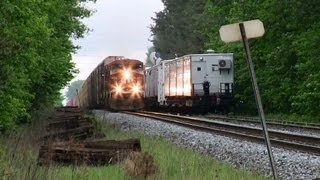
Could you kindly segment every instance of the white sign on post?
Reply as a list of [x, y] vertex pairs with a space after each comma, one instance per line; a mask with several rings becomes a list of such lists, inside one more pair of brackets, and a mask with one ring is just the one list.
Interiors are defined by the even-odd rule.
[[[239, 23], [234, 23], [236, 24], [232, 24], [221, 26], [221, 27], [219, 31], [220, 35], [222, 41], [227, 42], [233, 42], [242, 40], [242, 37], [240, 32]], [[246, 34], [248, 39], [252, 38], [261, 37], [265, 32], [263, 24], [260, 20], [250, 20], [252, 21], [247, 21], [243, 22], [245, 28]]]
[[277, 173], [275, 163], [273, 156], [269, 137], [264, 113], [261, 99], [257, 81], [252, 60], [251, 59], [251, 55], [249, 46], [248, 39], [253, 38], [262, 37], [265, 32], [263, 24], [260, 20], [253, 20], [227, 25], [222, 26], [219, 31], [220, 35], [222, 41], [226, 42], [243, 41], [245, 51], [250, 74], [251, 76], [252, 82], [257, 108], [259, 112], [260, 120], [261, 120], [267, 148], [269, 156], [270, 163], [273, 174], [275, 180], [277, 179]]

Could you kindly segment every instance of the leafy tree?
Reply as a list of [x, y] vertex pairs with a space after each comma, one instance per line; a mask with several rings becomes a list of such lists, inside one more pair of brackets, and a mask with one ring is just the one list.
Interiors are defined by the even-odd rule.
[[293, 48], [298, 49], [297, 56], [298, 60], [296, 64], [293, 68], [297, 75], [295, 81], [301, 82], [297, 86], [297, 92], [291, 97], [293, 112], [299, 114], [303, 114], [307, 113], [312, 115], [313, 117], [319, 115], [320, 103], [320, 67], [317, 65], [320, 61], [320, 53], [318, 45], [320, 40], [320, 35], [319, 37], [320, 29], [320, 23], [308, 28], [308, 30], [302, 33], [297, 37], [293, 43]]
[[203, 52], [205, 36], [200, 30], [202, 27], [202, 18], [203, 8], [205, 4], [205, 0], [189, 0], [185, 1], [181, 0], [163, 0], [165, 7], [163, 11], [156, 13], [156, 18], [153, 18], [155, 25], [151, 26], [151, 30], [154, 36], [153, 41], [154, 46], [157, 52], [161, 54], [164, 59], [172, 58], [176, 55], [180, 56], [190, 52], [195, 53]]
[[71, 54], [75, 52], [77, 48], [72, 42], [72, 38], [81, 38], [87, 32], [87, 28], [81, 23], [81, 19], [90, 16], [92, 12], [84, 7], [84, 3], [90, 1], [96, 2], [93, 0], [73, 0], [67, 1], [59, 0], [55, 0], [44, 2], [40, 0], [26, 1], [6, 1], [0, 1], [0, 73], [0, 132], [4, 132], [13, 129], [19, 122], [28, 122], [33, 112], [37, 111], [49, 106], [52, 106], [60, 94], [59, 92], [73, 77], [75, 72], [74, 65], [71, 60]]
[[84, 82], [84, 80], [75, 80], [77, 81], [73, 81], [68, 88], [67, 93], [66, 91], [66, 96], [67, 100], [71, 100], [75, 95], [76, 97], [77, 90], [80, 90]]
[[59, 107], [63, 106], [63, 104], [64, 96], [60, 93], [59, 97], [55, 100], [54, 105], [55, 107]]

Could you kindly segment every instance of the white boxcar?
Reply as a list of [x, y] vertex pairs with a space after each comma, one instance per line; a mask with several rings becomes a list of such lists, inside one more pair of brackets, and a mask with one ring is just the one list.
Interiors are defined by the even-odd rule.
[[144, 86], [145, 94], [145, 103], [148, 107], [153, 106], [159, 107], [158, 106], [159, 98], [164, 98], [163, 94], [159, 94], [159, 92], [163, 92], [163, 84], [161, 80], [164, 78], [160, 78], [158, 77], [163, 77], [163, 71], [165, 62], [170, 62], [170, 60], [162, 60], [162, 61], [152, 67], [149, 68], [145, 70], [145, 88]]
[[181, 57], [175, 59], [162, 61], [157, 65], [147, 70], [145, 78], [146, 85], [145, 87], [146, 99], [150, 99], [149, 103], [156, 100], [157, 105], [161, 106], [182, 107], [194, 107], [205, 106], [210, 109], [211, 107], [216, 105], [217, 97], [224, 102], [230, 103], [230, 99], [232, 97], [234, 77], [233, 60], [233, 54], [229, 53], [211, 53], [209, 54], [192, 54]]
[[145, 70], [145, 89], [144, 94], [145, 92], [145, 97], [152, 98], [152, 97], [156, 98], [158, 95], [158, 65], [149, 68]]

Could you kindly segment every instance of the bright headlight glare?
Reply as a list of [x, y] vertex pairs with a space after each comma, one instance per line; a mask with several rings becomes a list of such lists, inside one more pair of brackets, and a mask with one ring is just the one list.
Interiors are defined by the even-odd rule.
[[121, 93], [122, 92], [122, 88], [119, 86], [117, 86], [115, 87], [116, 93]]
[[131, 74], [129, 70], [124, 70], [123, 75], [125, 80], [129, 80], [131, 78]]
[[132, 90], [134, 93], [138, 93], [140, 90], [140, 88], [136, 85], [135, 84], [132, 88]]

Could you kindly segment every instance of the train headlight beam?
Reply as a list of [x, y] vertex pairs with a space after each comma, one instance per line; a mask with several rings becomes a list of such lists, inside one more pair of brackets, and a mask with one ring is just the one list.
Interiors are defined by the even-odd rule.
[[116, 93], [121, 93], [122, 92], [122, 88], [120, 86], [116, 86], [115, 89]]
[[129, 80], [131, 78], [131, 74], [130, 70], [125, 70], [124, 69], [123, 76], [125, 80]]
[[135, 85], [132, 87], [133, 94], [134, 93], [139, 93], [140, 91], [140, 90], [139, 86]]

